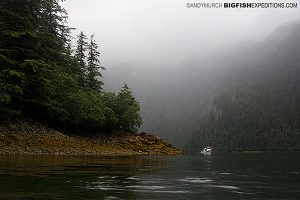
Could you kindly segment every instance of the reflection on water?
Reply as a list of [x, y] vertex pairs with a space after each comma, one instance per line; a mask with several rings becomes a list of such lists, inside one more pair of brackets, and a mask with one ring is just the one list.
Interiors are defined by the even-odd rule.
[[221, 154], [223, 155], [201, 156], [149, 157], [138, 156], [126, 157], [73, 156], [0, 156], [0, 199], [144, 199], [244, 199], [300, 199], [300, 154]]

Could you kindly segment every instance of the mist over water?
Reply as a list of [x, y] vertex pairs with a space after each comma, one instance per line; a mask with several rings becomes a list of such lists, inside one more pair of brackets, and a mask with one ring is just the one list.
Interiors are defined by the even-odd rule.
[[95, 37], [99, 44], [101, 53], [101, 64], [107, 68], [104, 73], [104, 88], [108, 90], [119, 90], [125, 82], [132, 88], [134, 94], [141, 104], [144, 123], [140, 130], [151, 132], [168, 140], [180, 147], [186, 138], [194, 133], [197, 128], [202, 116], [206, 113], [210, 106], [217, 89], [225, 77], [223, 75], [227, 73], [232, 66], [238, 67], [244, 63], [249, 63], [249, 55], [240, 53], [259, 45], [268, 40], [277, 28], [286, 23], [294, 23], [300, 20], [299, 8], [290, 9], [189, 9], [186, 5], [189, 1], [176, 0], [150, 1], [141, 0], [127, 1], [100, 1], [92, 0], [87, 3], [77, 0], [73, 0], [63, 3], [69, 15], [69, 26], [78, 27], [74, 32], [74, 36], [82, 30], [88, 35], [95, 33]]
[[[298, 2], [299, 8], [288, 9], [198, 8], [189, 7], [190, 0], [125, 0], [13, 1], [7, 0], [0, 5], [0, 66], [0, 199], [143, 199], [223, 199], [300, 199], [300, 4], [299, 0], [288, 0]], [[73, 48], [69, 48], [68, 27], [77, 27], [71, 34], [75, 37], [71, 42]], [[60, 2], [68, 12], [69, 22], [64, 27], [64, 13], [61, 9]], [[101, 66], [97, 62], [99, 45]], [[136, 135], [137, 128], [146, 133]], [[106, 67], [104, 73], [96, 70]], [[230, 0], [239, 4], [241, 0]], [[287, 0], [275, 0], [283, 3]], [[141, 116], [144, 122], [141, 127]], [[210, 4], [209, 0], [201, 0]]]

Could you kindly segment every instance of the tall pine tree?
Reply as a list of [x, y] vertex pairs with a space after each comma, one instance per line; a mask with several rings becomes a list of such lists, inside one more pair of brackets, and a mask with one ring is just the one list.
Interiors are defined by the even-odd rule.
[[100, 54], [98, 50], [98, 46], [94, 39], [94, 35], [91, 35], [90, 40], [90, 42], [88, 46], [88, 56], [87, 75], [87, 86], [95, 90], [101, 91], [103, 83], [100, 79], [101, 77], [102, 79], [102, 73], [99, 71], [106, 69], [102, 66], [100, 64], [99, 58]]
[[87, 38], [85, 34], [83, 32], [79, 32], [81, 33], [77, 36], [77, 47], [75, 51], [75, 56], [78, 62], [78, 67], [77, 72], [79, 76], [79, 81], [81, 85], [85, 85], [86, 73], [87, 69], [86, 68], [86, 57], [85, 53], [87, 49], [88, 43], [86, 42]]
[[10, 0], [1, 1], [0, 18], [0, 74], [1, 78], [0, 85], [0, 101], [3, 106], [3, 102], [15, 110], [23, 109], [25, 103], [27, 107], [32, 107], [37, 104], [42, 105], [47, 99], [45, 95], [45, 83], [50, 79], [51, 75], [49, 71], [59, 70], [59, 65], [63, 66], [65, 62], [65, 57], [63, 53], [65, 49], [63, 44], [67, 37], [68, 27], [63, 25], [66, 18], [66, 12], [58, 5], [59, 0], [38, 0], [34, 1]]
[[[104, 69], [100, 65], [98, 47], [92, 35], [91, 42], [88, 46], [83, 32], [79, 35], [77, 48], [74, 57], [69, 46], [70, 38], [69, 34], [70, 28], [65, 26], [66, 12], [59, 4], [62, 0], [1, 0], [0, 6], [0, 116], [6, 117], [8, 115], [15, 117], [15, 113], [28, 115], [50, 125], [68, 130], [82, 130], [97, 131], [105, 129], [109, 130], [122, 127], [127, 130], [134, 130], [140, 125], [139, 106], [138, 102], [131, 96], [131, 92], [127, 86], [119, 94], [100, 92], [103, 83], [99, 79], [102, 75], [100, 71]], [[87, 60], [85, 54], [87, 50], [89, 55]]]

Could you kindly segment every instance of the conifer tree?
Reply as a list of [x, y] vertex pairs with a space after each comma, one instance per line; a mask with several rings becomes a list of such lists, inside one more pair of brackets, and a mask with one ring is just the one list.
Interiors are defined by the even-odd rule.
[[77, 72], [79, 76], [79, 81], [83, 86], [85, 83], [85, 78], [87, 69], [86, 68], [86, 61], [85, 63], [86, 57], [85, 52], [86, 52], [88, 44], [86, 41], [87, 39], [86, 35], [82, 32], [80, 32], [80, 34], [76, 37], [78, 38], [77, 43], [77, 47], [75, 51], [75, 56], [78, 62], [78, 67]]
[[99, 71], [106, 69], [102, 66], [100, 66], [100, 63], [99, 58], [100, 54], [98, 50], [98, 46], [94, 39], [94, 35], [91, 35], [90, 40], [90, 42], [88, 46], [88, 59], [87, 72], [87, 83], [88, 87], [92, 88], [92, 89], [100, 91], [102, 88], [103, 82], [98, 78], [102, 78], [102, 73]]
[[73, 52], [72, 48], [71, 43], [67, 43], [66, 48], [66, 56], [69, 58], [71, 58], [73, 54]]
[[136, 132], [138, 128], [142, 125], [142, 119], [139, 113], [140, 111], [140, 107], [139, 103], [132, 94], [131, 90], [126, 83], [125, 83], [121, 90], [120, 91], [117, 97], [117, 103], [116, 113], [118, 117], [119, 121], [119, 128], [129, 131], [131, 131]]
[[[110, 130], [121, 126], [129, 130], [140, 126], [139, 105], [131, 95], [128, 86], [118, 95], [114, 93], [99, 92], [103, 83], [99, 79], [102, 75], [99, 70], [105, 69], [100, 66], [98, 47], [92, 36], [90, 45], [87, 45], [86, 38], [82, 31], [78, 38], [78, 44], [74, 57], [70, 47], [69, 27], [65, 26], [66, 12], [59, 4], [62, 0], [1, 0], [0, 6], [0, 117], [9, 115], [13, 117], [17, 114], [24, 114], [53, 126], [67, 130], [82, 130], [97, 131], [105, 129]], [[87, 63], [85, 54], [88, 49], [88, 55]]]
[[2, 98], [1, 102], [10, 103], [10, 107], [17, 109], [25, 102], [32, 105], [32, 104], [44, 102], [46, 97], [44, 95], [45, 84], [51, 75], [46, 71], [57, 69], [57, 66], [65, 64], [65, 59], [63, 54], [64, 48], [64, 41], [67, 36], [68, 28], [62, 24], [66, 18], [64, 9], [61, 8], [57, 0], [32, 1], [10, 0], [5, 0], [1, 6], [0, 13], [0, 22], [1, 26], [0, 33], [0, 64], [1, 62], [0, 74], [3, 78], [0, 82], [1, 87], [0, 91]]

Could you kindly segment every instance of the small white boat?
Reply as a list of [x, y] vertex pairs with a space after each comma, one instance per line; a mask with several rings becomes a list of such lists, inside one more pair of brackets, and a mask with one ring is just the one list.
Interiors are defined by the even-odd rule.
[[211, 155], [212, 151], [212, 148], [208, 146], [209, 147], [205, 147], [201, 152], [201, 154], [206, 155]]

